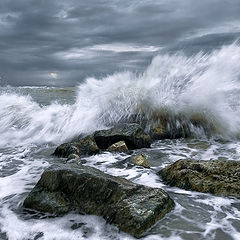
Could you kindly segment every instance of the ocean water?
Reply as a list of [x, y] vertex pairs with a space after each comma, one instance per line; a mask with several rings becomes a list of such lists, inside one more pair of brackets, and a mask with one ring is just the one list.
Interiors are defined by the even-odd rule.
[[[26, 239], [69, 239], [118, 240], [134, 239], [133, 237], [121, 232], [115, 227], [106, 223], [103, 218], [91, 215], [79, 215], [73, 212], [61, 217], [54, 218], [50, 216], [37, 213], [27, 214], [22, 207], [23, 201], [39, 179], [43, 171], [54, 162], [65, 162], [66, 159], [57, 158], [51, 155], [56, 146], [79, 135], [87, 135], [99, 129], [109, 128], [119, 122], [126, 121], [134, 115], [144, 118], [148, 125], [160, 123], [162, 115], [168, 116], [169, 126], [180, 128], [184, 122], [191, 134], [190, 138], [155, 141], [149, 149], [142, 149], [134, 151], [145, 153], [151, 166], [149, 170], [135, 166], [129, 166], [121, 161], [129, 156], [124, 154], [115, 154], [104, 152], [98, 155], [85, 158], [87, 165], [95, 167], [107, 173], [126, 178], [137, 183], [153, 187], [160, 187], [167, 191], [176, 203], [176, 208], [150, 229], [143, 238], [147, 240], [191, 240], [195, 239], [204, 240], [240, 240], [240, 200], [235, 198], [214, 196], [210, 194], [203, 194], [166, 186], [156, 174], [158, 170], [180, 159], [200, 159], [204, 160], [221, 159], [239, 161], [240, 157], [240, 45], [232, 44], [205, 54], [201, 52], [195, 55], [187, 56], [182, 53], [157, 55], [143, 73], [121, 72], [100, 79], [88, 78], [80, 85], [70, 88], [42, 87], [17, 87], [5, 86], [0, 88], [0, 226], [0, 239], [19, 240]], [[195, 116], [204, 118], [204, 125], [197, 127], [192, 125], [190, 119]], [[76, 223], [80, 227], [75, 229]], [[214, 125], [214, 129], [208, 127]]]

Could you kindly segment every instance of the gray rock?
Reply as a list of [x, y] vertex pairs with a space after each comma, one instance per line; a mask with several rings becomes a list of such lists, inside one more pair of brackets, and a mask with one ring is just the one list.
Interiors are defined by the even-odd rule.
[[119, 141], [119, 142], [112, 144], [109, 148], [108, 146], [107, 151], [112, 152], [118, 152], [129, 153], [128, 147], [127, 146], [125, 142], [123, 141]]
[[168, 184], [172, 186], [176, 186], [184, 189], [189, 190], [197, 191], [205, 193], [210, 193], [223, 196], [232, 196], [240, 198], [240, 162], [236, 161], [229, 161], [211, 160], [207, 161], [185, 160], [180, 160], [161, 170], [159, 173], [163, 180]]
[[72, 154], [79, 155], [77, 156], [87, 155], [91, 155], [99, 153], [99, 149], [97, 145], [93, 136], [87, 136], [77, 141], [68, 143], [61, 144], [61, 145], [57, 147], [54, 153], [54, 155], [58, 156], [59, 157], [67, 157]]
[[79, 164], [86, 163], [86, 160], [85, 159], [81, 159], [78, 155], [74, 154], [70, 154], [68, 157], [66, 162], [69, 163], [74, 163]]
[[150, 166], [145, 155], [141, 154], [138, 154], [132, 158], [132, 163], [136, 165], [141, 166], [146, 168], [150, 168]]
[[174, 203], [167, 193], [160, 189], [148, 187], [136, 184], [124, 179], [106, 174], [94, 168], [75, 164], [58, 164], [50, 167], [43, 173], [40, 180], [25, 200], [23, 204], [24, 207], [34, 209], [39, 211], [52, 213], [58, 215], [66, 213], [72, 210], [77, 210], [89, 214], [94, 214], [103, 217], [109, 223], [115, 224], [119, 229], [135, 236], [140, 237], [147, 229], [153, 225], [167, 213], [174, 208]]
[[103, 130], [97, 131], [94, 133], [94, 137], [96, 142], [100, 149], [106, 149], [113, 144], [120, 141], [125, 141], [126, 145], [127, 145], [128, 149], [136, 149], [141, 148], [150, 147], [151, 143], [151, 137], [146, 133], [144, 131], [140, 125], [135, 123], [124, 123], [126, 124], [121, 124], [107, 130]]
[[80, 160], [80, 159], [79, 155], [75, 154], [71, 154], [69, 155], [67, 160]]

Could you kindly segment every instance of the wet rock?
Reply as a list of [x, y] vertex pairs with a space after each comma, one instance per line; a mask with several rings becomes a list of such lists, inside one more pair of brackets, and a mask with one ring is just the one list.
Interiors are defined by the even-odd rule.
[[64, 143], [62, 144], [56, 148], [55, 152], [54, 150], [54, 155], [58, 156], [59, 157], [67, 157], [72, 154], [76, 154], [77, 155], [79, 154], [79, 150], [74, 145], [74, 143]]
[[184, 138], [188, 136], [189, 136], [186, 132], [185, 130], [184, 132], [183, 126], [181, 126], [178, 128], [177, 128], [174, 126], [168, 126], [171, 124], [167, 124], [165, 127], [163, 124], [159, 124], [156, 126], [151, 128], [150, 132], [150, 136], [151, 136], [153, 140], [173, 139]]
[[240, 198], [240, 162], [236, 161], [228, 161], [212, 160], [206, 161], [198, 160], [200, 161], [192, 160], [180, 160], [161, 170], [159, 173], [163, 180], [168, 184], [172, 186], [176, 186], [184, 189], [189, 190], [197, 191], [205, 193], [210, 193], [223, 196], [232, 196]]
[[150, 128], [150, 135], [152, 138], [152, 139], [156, 140], [167, 139], [171, 138], [171, 135], [168, 129], [167, 130], [167, 126], [163, 124], [159, 124], [155, 126]]
[[88, 136], [86, 137], [78, 140], [78, 141], [67, 143], [62, 144], [58, 147], [56, 149], [54, 153], [54, 155], [58, 156], [59, 157], [68, 157], [73, 154], [80, 156], [85, 155], [91, 155], [99, 153], [99, 149], [97, 145], [93, 136]]
[[166, 109], [162, 108], [164, 109], [160, 109], [150, 112], [147, 116], [146, 114], [145, 118], [148, 119], [147, 123], [145, 127], [146, 131], [149, 132], [150, 135], [153, 140], [172, 139], [187, 137], [189, 134], [189, 130], [186, 123], [186, 117], [171, 111], [168, 109]]
[[221, 126], [220, 122], [212, 114], [212, 117], [209, 113], [207, 117], [205, 114], [196, 113], [188, 114], [175, 113], [167, 110], [165, 110], [158, 112], [153, 112], [149, 117], [148, 115], [149, 121], [147, 127], [149, 133], [153, 140], [170, 139], [185, 138], [193, 135], [196, 130], [197, 129], [201, 131], [206, 135], [210, 135], [214, 133], [218, 133], [220, 129], [225, 126]]
[[125, 142], [123, 141], [119, 141], [119, 142], [112, 144], [109, 148], [108, 146], [107, 151], [112, 152], [118, 152], [129, 153], [128, 147], [127, 146]]
[[150, 168], [150, 166], [145, 155], [141, 154], [139, 154], [137, 155], [132, 158], [132, 162], [133, 164], [147, 168]]
[[151, 137], [146, 133], [144, 131], [140, 125], [135, 123], [124, 123], [126, 124], [121, 124], [110, 129], [97, 131], [94, 133], [94, 137], [96, 142], [100, 149], [106, 149], [113, 144], [120, 141], [124, 141], [129, 149], [137, 149], [141, 148], [150, 147], [151, 141]]
[[150, 128], [150, 135], [153, 140], [172, 139], [185, 138], [189, 136], [190, 136], [190, 132], [188, 126], [184, 121], [180, 122], [180, 121], [176, 119], [172, 119], [167, 121], [167, 120], [157, 124], [153, 124]]
[[75, 154], [71, 154], [69, 155], [67, 160], [80, 160], [80, 159], [79, 155]]
[[121, 230], [138, 237], [167, 213], [173, 209], [174, 203], [167, 193], [160, 189], [156, 188], [152, 188], [136, 184], [122, 178], [109, 175], [102, 172], [94, 168], [75, 164], [58, 164], [50, 167], [43, 173], [40, 180], [25, 200], [23, 206], [29, 208], [44, 212], [47, 212], [59, 215], [66, 213], [72, 210], [76, 210], [88, 214], [94, 214], [103, 217], [109, 223], [115, 224]]
[[70, 154], [68, 157], [66, 162], [69, 163], [84, 164], [86, 163], [86, 160], [85, 159], [81, 159], [78, 155], [74, 154]]
[[87, 224], [85, 223], [74, 223], [71, 227], [72, 230], [75, 230], [82, 227], [83, 226]]

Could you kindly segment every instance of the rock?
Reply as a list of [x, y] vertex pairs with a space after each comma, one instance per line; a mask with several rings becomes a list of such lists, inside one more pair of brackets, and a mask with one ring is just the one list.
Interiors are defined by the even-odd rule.
[[124, 123], [126, 124], [121, 124], [117, 126], [107, 130], [103, 130], [97, 131], [94, 133], [94, 137], [96, 142], [100, 149], [106, 149], [113, 144], [120, 141], [125, 141], [126, 145], [127, 145], [128, 149], [136, 149], [141, 148], [150, 147], [151, 143], [151, 139], [149, 135], [146, 133], [144, 131], [140, 125], [135, 123]]
[[41, 178], [34, 188], [25, 200], [23, 204], [24, 208], [29, 208], [44, 212], [48, 212], [56, 215], [60, 215], [68, 212], [72, 210], [76, 210], [88, 214], [94, 214], [103, 217], [109, 223], [115, 224], [119, 229], [123, 231], [138, 237], [166, 214], [174, 208], [174, 203], [167, 193], [160, 189], [136, 184], [122, 178], [109, 175], [102, 172], [94, 168], [81, 165], [68, 164], [57, 164], [50, 167], [42, 174]]
[[163, 124], [159, 124], [156, 126], [151, 128], [150, 131], [150, 135], [153, 140], [173, 139], [184, 138], [188, 137], [189, 135], [188, 131], [186, 130], [184, 124], [182, 127], [180, 124], [178, 128], [177, 128], [174, 126], [170, 126], [169, 122], [168, 124], [164, 126]]
[[70, 154], [67, 159], [67, 162], [70, 163], [82, 164], [86, 163], [86, 160], [82, 159], [80, 159], [80, 158], [78, 155], [74, 154]]
[[188, 114], [181, 114], [172, 112], [164, 111], [158, 112], [153, 112], [151, 116], [149, 116], [150, 120], [147, 127], [150, 135], [153, 140], [170, 139], [185, 138], [193, 135], [196, 128], [201, 130], [207, 135], [211, 135], [212, 133], [216, 133], [219, 131], [216, 129], [223, 129], [218, 120], [209, 114], [207, 116], [203, 114], [196, 113]]
[[68, 156], [68, 160], [74, 160], [72, 159], [80, 160], [80, 157], [76, 154], [71, 154]]
[[56, 151], [55, 149], [54, 155], [58, 156], [59, 157], [67, 157], [72, 154], [74, 154], [79, 155], [79, 151], [77, 147], [74, 146], [74, 143], [64, 143], [62, 144], [56, 148]]
[[172, 139], [185, 138], [189, 136], [190, 134], [189, 128], [187, 123], [182, 120], [182, 121], [172, 118], [173, 119], [166, 120], [161, 122], [157, 124], [153, 124], [150, 128], [150, 135], [153, 140]]
[[72, 230], [75, 230], [82, 227], [83, 226], [87, 224], [85, 223], [74, 223], [71, 227]]
[[[208, 116], [207, 116], [203, 114], [198, 114], [194, 113], [196, 114], [192, 114], [190, 118], [190, 121], [193, 126], [197, 128], [203, 129], [206, 135], [210, 135], [211, 136], [212, 134], [221, 133], [221, 131], [220, 129], [224, 128], [224, 126], [222, 126], [219, 120], [214, 115], [210, 115], [210, 113], [208, 113]], [[218, 131], [220, 130], [220, 132]]]
[[159, 173], [163, 180], [168, 184], [172, 186], [176, 186], [184, 189], [189, 190], [197, 191], [205, 193], [210, 193], [223, 196], [232, 196], [240, 198], [240, 162], [236, 161], [229, 161], [211, 160], [207, 161], [199, 160], [200, 161], [192, 160], [180, 160], [161, 170]]
[[146, 158], [147, 157], [142, 154], [139, 154], [137, 155], [132, 158], [132, 162], [133, 164], [147, 168], [150, 168], [150, 166]]
[[129, 151], [125, 142], [123, 141], [119, 141], [119, 142], [112, 144], [109, 148], [108, 146], [107, 151], [112, 152], [118, 152], [129, 153]]
[[171, 138], [171, 135], [167, 128], [167, 126], [163, 124], [159, 124], [155, 126], [150, 128], [150, 137], [151, 135], [152, 139], [157, 140], [167, 139]]
[[177, 113], [173, 112], [168, 109], [163, 108], [161, 109], [150, 111], [147, 116], [144, 113], [147, 110], [142, 110], [145, 119], [147, 119], [147, 124], [145, 124], [145, 128], [147, 132], [149, 132], [150, 135], [153, 140], [172, 139], [180, 138], [182, 137], [186, 137], [188, 133], [188, 129], [186, 123], [186, 118]]
[[87, 155], [91, 155], [99, 153], [99, 149], [97, 145], [93, 136], [87, 136], [77, 141], [68, 143], [61, 144], [59, 147], [58, 146], [53, 154], [59, 157], [67, 157], [72, 154], [79, 155], [77, 156]]

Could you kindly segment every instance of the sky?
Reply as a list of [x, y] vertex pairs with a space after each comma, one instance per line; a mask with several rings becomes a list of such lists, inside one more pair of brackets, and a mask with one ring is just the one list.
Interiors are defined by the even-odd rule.
[[182, 51], [186, 54], [194, 54], [200, 51], [209, 51], [218, 48], [224, 44], [230, 44], [240, 38], [240, 0], [204, 0], [198, 1], [190, 0], [63, 0], [0, 0], [0, 85], [12, 85], [16, 86], [29, 85], [74, 86], [88, 77], [95, 77], [100, 78], [115, 72], [125, 71], [142, 72], [156, 54], [171, 54], [177, 51]]

